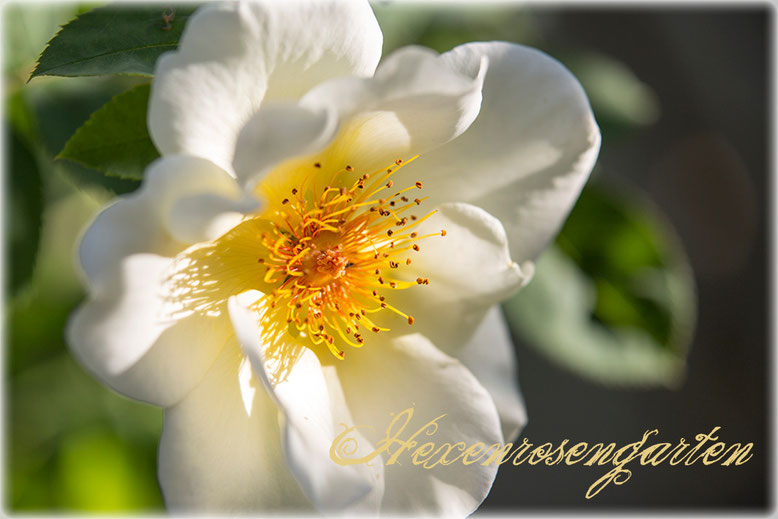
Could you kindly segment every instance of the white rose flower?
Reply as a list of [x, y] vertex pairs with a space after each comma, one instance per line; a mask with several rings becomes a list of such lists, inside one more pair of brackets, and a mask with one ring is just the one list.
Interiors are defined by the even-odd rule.
[[411, 463], [340, 466], [329, 458], [329, 445], [345, 424], [369, 425], [359, 435], [360, 451], [370, 452], [384, 435], [391, 415], [412, 406], [422, 422], [447, 413], [433, 441], [495, 444], [513, 439], [525, 422], [511, 343], [498, 306], [531, 278], [533, 260], [561, 225], [589, 174], [599, 150], [600, 136], [583, 89], [563, 66], [539, 51], [505, 42], [471, 43], [441, 55], [419, 47], [402, 48], [378, 64], [383, 37], [368, 4], [359, 2], [266, 2], [207, 5], [189, 20], [178, 49], [158, 60], [149, 106], [149, 131], [163, 157], [148, 167], [142, 186], [101, 212], [83, 236], [79, 253], [89, 296], [69, 322], [68, 339], [74, 353], [93, 374], [124, 395], [166, 408], [159, 454], [159, 481], [170, 510], [223, 511], [317, 510], [321, 512], [470, 514], [489, 493], [498, 467], [457, 463], [426, 470]]

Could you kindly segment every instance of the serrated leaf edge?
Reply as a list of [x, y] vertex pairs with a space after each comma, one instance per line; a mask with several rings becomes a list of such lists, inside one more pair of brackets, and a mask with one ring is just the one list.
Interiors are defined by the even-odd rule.
[[[117, 173], [108, 168], [104, 169], [98, 168], [91, 164], [87, 164], [82, 160], [67, 154], [68, 148], [74, 140], [94, 122], [95, 117], [103, 110], [108, 108], [111, 104], [118, 103], [124, 97], [135, 93], [138, 89], [145, 88], [150, 88], [148, 82], [135, 86], [115, 96], [91, 114], [88, 119], [84, 122], [68, 140], [63, 147], [63, 148], [54, 158], [58, 160], [65, 160], [93, 169], [102, 173], [107, 176], [128, 180], [141, 181], [142, 178]], [[140, 141], [144, 139], [132, 139], [124, 142]]]
[[[61, 67], [89, 59], [96, 58], [120, 52], [125, 52], [128, 50], [111, 52], [86, 58], [62, 65], [59, 65], [46, 72], [38, 72], [41, 65], [41, 60], [49, 49], [52, 43], [62, 32], [66, 28], [81, 21], [83, 17], [92, 13], [99, 9], [103, 9], [110, 6], [101, 6], [77, 15], [71, 20], [65, 24], [59, 26], [59, 30], [48, 40], [43, 50], [38, 57], [35, 63], [35, 67], [28, 78], [26, 84], [36, 77], [51, 76], [59, 76], [59, 74], [52, 74], [51, 71]], [[171, 46], [173, 51], [177, 48], [178, 42], [174, 44], [164, 44], [141, 47], [141, 49], [158, 47]], [[71, 76], [61, 76], [64, 77], [90, 77], [102, 75], [103, 74], [80, 74]], [[149, 74], [137, 73], [121, 73], [128, 75], [134, 75], [146, 77], [153, 77]], [[186, 23], [190, 15], [186, 15], [184, 23]]]

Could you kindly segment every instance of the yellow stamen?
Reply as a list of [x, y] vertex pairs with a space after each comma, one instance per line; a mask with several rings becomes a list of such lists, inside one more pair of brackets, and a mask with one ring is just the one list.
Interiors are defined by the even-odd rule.
[[[419, 204], [421, 200], [394, 209], [395, 201], [375, 197], [383, 190], [392, 188], [394, 183], [390, 178], [396, 171], [413, 161], [415, 157], [406, 161], [398, 159], [391, 166], [358, 176], [350, 185], [340, 185], [355, 169], [349, 165], [339, 168], [318, 196], [314, 187], [317, 181], [307, 178], [317, 174], [322, 165], [316, 162], [313, 169], [291, 192], [294, 198], [281, 200], [281, 206], [294, 208], [291, 215], [279, 209], [266, 216], [274, 224], [274, 231], [261, 237], [260, 244], [268, 257], [264, 262], [268, 269], [265, 279], [280, 283], [263, 301], [262, 322], [264, 333], [284, 333], [288, 324], [300, 333], [300, 337], [315, 345], [325, 344], [336, 358], [342, 359], [346, 354], [335, 344], [340, 341], [353, 347], [361, 347], [366, 341], [358, 331], [360, 322], [369, 330], [378, 333], [390, 330], [367, 317], [385, 311], [399, 315], [412, 324], [414, 319], [395, 307], [383, 302], [385, 298], [378, 291], [409, 288], [414, 282], [385, 277], [377, 267], [399, 270], [404, 264], [389, 258], [410, 247], [395, 248], [396, 244], [407, 242], [410, 235], [406, 230], [426, 220], [433, 212], [409, 224], [409, 218], [396, 215]], [[396, 199], [409, 189], [421, 188], [421, 181], [394, 194], [389, 198]], [[402, 227], [395, 240], [386, 239], [396, 233], [391, 228]], [[365, 181], [371, 178], [372, 182], [366, 186]]]

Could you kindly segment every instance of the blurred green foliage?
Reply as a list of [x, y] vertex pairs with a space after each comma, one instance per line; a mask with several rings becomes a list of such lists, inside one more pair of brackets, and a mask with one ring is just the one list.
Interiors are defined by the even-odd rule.
[[[584, 189], [571, 215], [557, 238], [558, 247], [580, 267], [595, 284], [597, 295], [592, 315], [594, 319], [610, 327], [629, 326], [646, 330], [657, 343], [672, 349], [675, 324], [673, 308], [655, 297], [667, 292], [650, 290], [658, 281], [655, 274], [658, 270], [686, 266], [677, 245], [670, 241], [671, 230], [663, 228], [655, 216], [655, 212], [646, 207], [647, 202], [639, 199], [636, 195], [622, 190], [618, 194], [606, 192], [595, 183]], [[599, 222], [595, 227], [591, 222]]]
[[580, 52], [559, 56], [563, 62], [577, 77], [586, 91], [597, 114], [598, 124], [622, 131], [654, 123], [659, 117], [659, 107], [658, 100], [652, 90], [644, 84], [623, 64], [607, 56], [591, 52]]
[[612, 183], [607, 186], [589, 181], [553, 246], [542, 255], [537, 264], [534, 280], [503, 306], [510, 324], [517, 333], [550, 358], [578, 374], [602, 383], [619, 386], [655, 386], [676, 387], [683, 381], [686, 355], [696, 317], [695, 289], [689, 263], [672, 229], [659, 212], [645, 197], [633, 189]]
[[[75, 247], [79, 234], [95, 213], [115, 195], [137, 189], [139, 181], [108, 176], [81, 164], [53, 159], [90, 116], [117, 95], [149, 80], [124, 76], [71, 79], [40, 77], [26, 84], [41, 51], [59, 27], [91, 7], [73, 4], [18, 4], [3, 7], [4, 40], [5, 125], [8, 129], [6, 174], [10, 177], [6, 235], [10, 256], [5, 311], [6, 326], [7, 450], [6, 507], [13, 511], [160, 511], [163, 502], [156, 481], [156, 452], [162, 421], [161, 410], [123, 398], [104, 387], [76, 364], [67, 351], [63, 335], [69, 315], [84, 296], [75, 263]], [[580, 375], [610, 383], [672, 385], [683, 373], [683, 358], [694, 318], [693, 287], [683, 255], [663, 217], [629, 190], [616, 196], [595, 188], [585, 190], [556, 244], [538, 263], [536, 279], [505, 307], [513, 325], [534, 346]], [[540, 47], [570, 66], [588, 92], [606, 143], [633, 135], [655, 119], [660, 109], [652, 92], [621, 63], [576, 49], [556, 49], [549, 45], [530, 11], [507, 4], [442, 6], [378, 2], [373, 6], [384, 33], [385, 53], [407, 44], [421, 44], [442, 52], [467, 41], [502, 39]], [[65, 59], [55, 47], [51, 59]], [[77, 38], [68, 40], [71, 49], [80, 43]], [[74, 154], [82, 163], [100, 166]]]
[[22, 173], [11, 177], [7, 185], [9, 186], [7, 214], [11, 215], [7, 230], [10, 250], [14, 252], [9, 259], [9, 289], [12, 294], [16, 293], [32, 275], [40, 234], [42, 208], [41, 177], [36, 157], [30, 147], [11, 124], [6, 130], [8, 147], [10, 151], [9, 170]]
[[71, 4], [11, 4], [3, 7], [6, 152], [5, 172], [8, 189], [6, 201], [7, 289], [5, 311], [7, 442], [5, 504], [9, 511], [71, 511], [160, 510], [163, 502], [156, 481], [156, 449], [161, 428], [161, 410], [128, 400], [110, 391], [78, 366], [67, 351], [63, 335], [68, 316], [84, 296], [74, 264], [75, 245], [82, 228], [114, 193], [134, 189], [138, 182], [105, 181], [101, 174], [77, 165], [54, 161], [53, 157], [90, 114], [117, 93], [138, 82], [130, 79], [84, 80], [38, 79], [25, 85], [39, 53], [58, 27], [84, 8]]

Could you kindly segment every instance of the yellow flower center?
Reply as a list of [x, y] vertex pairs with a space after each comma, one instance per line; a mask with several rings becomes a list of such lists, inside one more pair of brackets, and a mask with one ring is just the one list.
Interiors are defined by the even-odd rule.
[[404, 193], [423, 189], [422, 182], [394, 192], [391, 176], [406, 163], [399, 159], [393, 164], [380, 170], [360, 175], [350, 185], [346, 178], [355, 176], [354, 169], [347, 165], [333, 172], [326, 186], [316, 189], [325, 170], [320, 163], [311, 164], [302, 175], [295, 175], [301, 182], [279, 201], [269, 201], [271, 209], [261, 216], [271, 222], [270, 228], [260, 233], [259, 240], [264, 250], [257, 261], [266, 268], [263, 281], [275, 288], [255, 305], [260, 314], [263, 338], [272, 345], [289, 332], [316, 345], [324, 344], [336, 358], [343, 359], [345, 355], [339, 344], [361, 347], [365, 342], [367, 334], [388, 331], [380, 322], [380, 312], [396, 313], [413, 325], [414, 318], [388, 303], [385, 295], [387, 291], [404, 289], [417, 284], [429, 284], [429, 279], [403, 280], [398, 269], [411, 264], [413, 254], [420, 251], [419, 240], [432, 236], [445, 235], [445, 231], [420, 237], [414, 228], [435, 212], [420, 218], [410, 212], [426, 198], [411, 198]]

